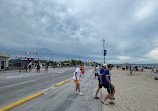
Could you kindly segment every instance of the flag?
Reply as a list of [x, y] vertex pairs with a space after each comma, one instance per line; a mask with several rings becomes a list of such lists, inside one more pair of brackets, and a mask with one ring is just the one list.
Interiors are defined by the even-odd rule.
[[37, 55], [37, 53], [32, 54], [35, 55]]
[[26, 52], [26, 54], [31, 54], [31, 52]]

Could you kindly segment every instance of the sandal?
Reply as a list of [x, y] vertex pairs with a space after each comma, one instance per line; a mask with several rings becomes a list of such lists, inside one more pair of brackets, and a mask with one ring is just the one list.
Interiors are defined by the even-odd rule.
[[[112, 99], [115, 100], [115, 98]], [[109, 99], [111, 99], [110, 97]]]
[[112, 102], [109, 102], [109, 103], [114, 105], [116, 103]]
[[101, 99], [98, 97], [94, 97], [94, 99]]
[[100, 101], [103, 103], [101, 104], [108, 105], [108, 103], [106, 102]]

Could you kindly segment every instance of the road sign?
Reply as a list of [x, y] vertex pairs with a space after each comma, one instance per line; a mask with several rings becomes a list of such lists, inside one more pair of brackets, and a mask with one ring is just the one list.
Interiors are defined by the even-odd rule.
[[106, 56], [107, 52], [107, 50], [104, 50], [104, 56]]

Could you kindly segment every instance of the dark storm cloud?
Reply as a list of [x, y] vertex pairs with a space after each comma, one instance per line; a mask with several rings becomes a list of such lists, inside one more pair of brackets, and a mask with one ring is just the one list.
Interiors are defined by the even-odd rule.
[[108, 50], [108, 54], [106, 58], [107, 62], [120, 63], [125, 62], [142, 63], [153, 62], [158, 59], [155, 58], [157, 46], [158, 27], [157, 23], [158, 23], [157, 15], [158, 7], [156, 6], [157, 0], [146, 1], [148, 0], [143, 1], [111, 0], [90, 0], [62, 0], [58, 1], [52, 0], [19, 0], [15, 1], [11, 0], [0, 0], [0, 48], [1, 52], [8, 52], [15, 56], [17, 52], [24, 56], [24, 52], [28, 51], [37, 52], [39, 53], [39, 57], [49, 59], [54, 59], [58, 60], [74, 58], [78, 59], [82, 59], [86, 61], [96, 61], [100, 62], [102, 58], [102, 39], [104, 38], [106, 41], [106, 49]]

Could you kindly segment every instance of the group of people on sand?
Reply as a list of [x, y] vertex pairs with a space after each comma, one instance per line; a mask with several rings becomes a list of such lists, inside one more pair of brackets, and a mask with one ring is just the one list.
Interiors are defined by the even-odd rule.
[[[97, 96], [101, 88], [104, 87], [106, 89], [107, 89], [108, 94], [106, 96], [104, 99], [105, 100], [100, 101], [103, 102], [101, 103], [106, 105], [110, 104], [114, 104], [116, 103], [112, 100], [116, 99], [114, 98], [115, 90], [115, 86], [111, 83], [110, 70], [112, 70], [113, 66], [112, 64], [106, 65], [108, 64], [103, 64], [101, 68], [101, 66], [98, 66], [96, 65], [94, 70], [95, 74], [95, 79], [98, 75], [98, 88], [95, 95], [94, 99], [101, 99]], [[74, 73], [73, 80], [74, 78], [74, 82], [76, 85], [76, 91], [75, 93], [79, 95], [83, 96], [83, 93], [80, 92], [80, 83], [79, 83], [81, 72], [85, 70], [82, 70], [85, 68], [82, 66], [79, 67], [81, 68], [77, 68]], [[110, 102], [107, 102], [108, 99], [110, 99]]]
[[[154, 67], [152, 68], [151, 69], [151, 73], [154, 73], [152, 72], [158, 73], [158, 68], [154, 69], [156, 68]], [[157, 80], [158, 80], [158, 76], [155, 76], [154, 79]]]

